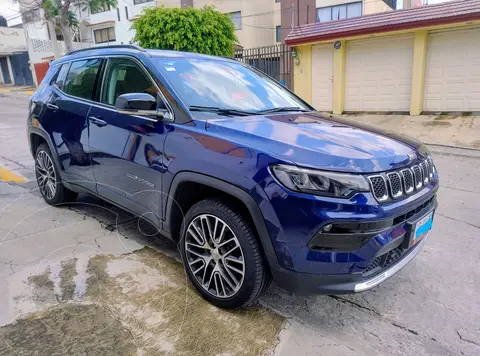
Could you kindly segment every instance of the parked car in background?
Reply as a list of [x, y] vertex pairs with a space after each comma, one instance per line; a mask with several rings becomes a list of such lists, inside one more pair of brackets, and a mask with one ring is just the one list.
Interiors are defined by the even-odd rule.
[[366, 291], [389, 278], [412, 260], [426, 242], [435, 211], [438, 177], [431, 155], [422, 143], [402, 135], [319, 113], [301, 99], [262, 73], [234, 60], [197, 54], [143, 49], [126, 45], [76, 51], [52, 63], [46, 77], [31, 99], [28, 121], [28, 137], [36, 165], [36, 175], [40, 191], [48, 204], [57, 205], [75, 200], [78, 193], [87, 192], [138, 215], [156, 226], [161, 234], [177, 241], [187, 274], [195, 287], [204, 298], [222, 308], [242, 307], [257, 299], [273, 280], [282, 287], [295, 292], [339, 294]]

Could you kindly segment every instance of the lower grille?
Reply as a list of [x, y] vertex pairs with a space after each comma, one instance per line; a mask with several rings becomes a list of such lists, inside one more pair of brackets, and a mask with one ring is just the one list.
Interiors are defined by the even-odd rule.
[[395, 263], [402, 258], [406, 251], [407, 250], [399, 246], [389, 251], [384, 254], [377, 257], [370, 263], [364, 271], [362, 275], [366, 277], [370, 276], [375, 273], [385, 269], [391, 266]]

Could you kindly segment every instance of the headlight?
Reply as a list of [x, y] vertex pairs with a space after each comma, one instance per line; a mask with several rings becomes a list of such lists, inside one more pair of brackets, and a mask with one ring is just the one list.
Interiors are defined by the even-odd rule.
[[370, 191], [370, 187], [366, 179], [360, 175], [343, 173], [339, 173], [300, 168], [295, 166], [281, 165], [276, 165], [271, 167], [273, 175], [287, 188], [294, 191], [302, 192], [311, 194], [331, 196], [347, 198], [357, 192]]

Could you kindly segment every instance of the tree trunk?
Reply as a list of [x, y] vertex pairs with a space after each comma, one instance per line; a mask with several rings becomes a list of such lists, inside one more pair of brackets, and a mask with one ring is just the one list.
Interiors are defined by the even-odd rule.
[[60, 12], [60, 26], [64, 39], [66, 50], [67, 53], [73, 50], [73, 42], [71, 29], [69, 25], [68, 14], [68, 9], [64, 10], [63, 7]]
[[72, 0], [54, 0], [59, 9], [59, 23], [64, 39], [65, 44], [66, 52], [67, 53], [73, 50], [73, 43], [72, 34], [68, 17], [69, 8]]
[[58, 46], [56, 34], [55, 29], [55, 25], [53, 21], [51, 20], [47, 20], [47, 25], [48, 29], [51, 39], [52, 46], [52, 50], [54, 54], [55, 59], [61, 58]]

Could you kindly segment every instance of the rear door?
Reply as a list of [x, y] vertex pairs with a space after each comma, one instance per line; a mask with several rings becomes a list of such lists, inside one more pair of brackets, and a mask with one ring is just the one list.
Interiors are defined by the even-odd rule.
[[160, 211], [162, 196], [162, 175], [164, 170], [162, 164], [163, 146], [167, 132], [164, 123], [152, 118], [118, 113], [114, 106], [115, 102], [119, 95], [131, 93], [148, 93], [159, 98], [159, 90], [142, 64], [131, 57], [113, 57], [108, 59], [104, 71], [102, 88], [98, 100], [100, 105], [93, 106], [88, 116], [89, 120], [89, 142], [92, 152], [93, 171], [97, 185], [97, 191], [99, 195], [121, 205], [155, 223], [160, 224]]
[[82, 186], [95, 192], [95, 185], [89, 152], [87, 117], [92, 105], [92, 99], [95, 95], [97, 88], [97, 83], [103, 59], [85, 59], [63, 64], [55, 82], [52, 86], [52, 92], [45, 106], [46, 113], [43, 125], [50, 135], [58, 153], [62, 174], [62, 178], [71, 183]]

